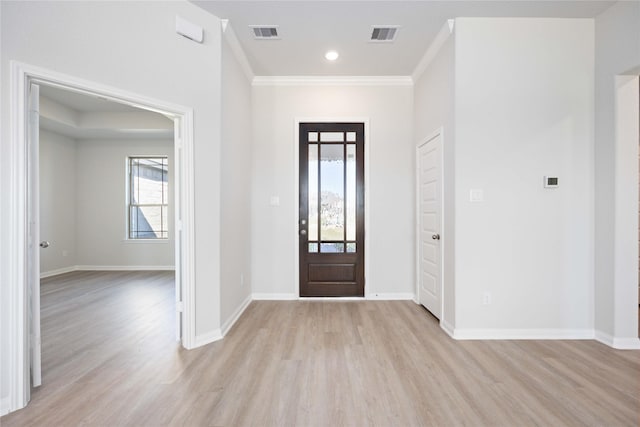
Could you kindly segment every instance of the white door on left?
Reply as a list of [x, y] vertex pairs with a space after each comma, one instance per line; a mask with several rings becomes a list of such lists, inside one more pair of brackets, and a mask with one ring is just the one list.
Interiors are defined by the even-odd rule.
[[28, 205], [27, 213], [28, 227], [28, 288], [30, 304], [29, 315], [30, 353], [29, 351], [31, 375], [31, 382], [34, 387], [40, 386], [42, 381], [41, 366], [41, 339], [40, 316], [40, 248], [39, 177], [39, 85], [31, 83], [30, 87], [28, 111]]

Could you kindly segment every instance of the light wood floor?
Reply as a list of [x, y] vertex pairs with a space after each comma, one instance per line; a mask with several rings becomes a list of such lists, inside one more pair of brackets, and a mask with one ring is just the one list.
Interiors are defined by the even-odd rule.
[[44, 385], [34, 392], [30, 406], [0, 419], [2, 426], [33, 425], [69, 426], [174, 425], [197, 426], [275, 425], [280, 426], [396, 425], [473, 426], [638, 426], [640, 422], [640, 351], [617, 351], [593, 341], [454, 341], [447, 336], [425, 310], [411, 302], [353, 301], [254, 301], [224, 340], [186, 352], [173, 339], [173, 281], [169, 273], [115, 273], [73, 273], [44, 281], [42, 298]]

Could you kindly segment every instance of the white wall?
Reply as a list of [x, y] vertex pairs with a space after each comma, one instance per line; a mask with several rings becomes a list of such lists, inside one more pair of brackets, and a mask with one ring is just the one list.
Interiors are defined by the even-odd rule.
[[41, 273], [48, 274], [60, 270], [77, 268], [150, 267], [174, 267], [174, 228], [169, 226], [169, 239], [155, 242], [126, 240], [126, 157], [140, 155], [166, 155], [169, 159], [169, 220], [172, 221], [174, 209], [173, 140], [125, 140], [88, 140], [76, 141], [52, 132], [41, 131], [40, 141], [41, 223], [41, 240], [50, 241], [50, 247], [41, 251]]
[[40, 272], [44, 273], [72, 268], [77, 264], [76, 235], [76, 141], [58, 134], [45, 131], [40, 131], [40, 238], [50, 242], [49, 248], [40, 251]]
[[[437, 129], [442, 129], [443, 137], [443, 164], [442, 225], [441, 240], [443, 255], [442, 261], [443, 265], [442, 272], [443, 291], [442, 296], [444, 304], [441, 320], [446, 327], [450, 328], [455, 322], [455, 196], [454, 173], [455, 169], [454, 156], [455, 128], [454, 106], [455, 94], [455, 33], [450, 33], [440, 47], [436, 48], [437, 52], [426, 69], [414, 84], [414, 98], [413, 139], [416, 146], [426, 141]], [[443, 29], [446, 33], [450, 32], [448, 25]]]
[[[616, 242], [623, 241], [625, 235], [631, 237], [638, 234], [631, 221], [621, 222], [618, 216], [626, 213], [616, 211], [617, 204], [625, 199], [629, 202], [635, 200], [633, 196], [637, 182], [632, 178], [623, 178], [622, 170], [632, 170], [638, 166], [633, 158], [623, 155], [631, 148], [616, 147], [615, 113], [616, 109], [616, 76], [624, 74], [640, 74], [640, 31], [638, 27], [640, 20], [640, 2], [618, 2], [595, 19], [595, 215], [595, 239], [597, 243], [595, 251], [595, 329], [605, 336], [621, 338], [637, 337], [637, 271], [632, 271], [628, 268], [616, 275], [615, 271], [616, 257], [627, 258], [627, 262], [634, 265], [635, 261], [628, 259], [636, 251], [616, 252]], [[618, 171], [617, 163], [624, 168]]]
[[[385, 294], [413, 294], [414, 290], [414, 148], [412, 139], [413, 91], [410, 86], [253, 86], [252, 244], [252, 278], [253, 292], [257, 294], [296, 295], [299, 279], [293, 275], [296, 270], [297, 256], [294, 249], [297, 236], [297, 210], [295, 188], [298, 178], [295, 174], [294, 138], [296, 118], [340, 119], [369, 118], [368, 148], [370, 156], [365, 166], [370, 176], [368, 191], [368, 228], [365, 235], [369, 250], [365, 291], [366, 295]], [[270, 196], [279, 196], [280, 206], [269, 206]]]
[[[588, 334], [593, 328], [593, 114], [594, 22], [588, 19], [487, 19], [456, 19], [455, 127], [456, 329], [461, 335], [496, 329], [520, 330], [526, 333]], [[469, 203], [469, 189], [484, 189], [484, 203]], [[544, 175], [559, 176], [560, 188], [543, 189]], [[492, 304], [482, 306], [483, 292], [491, 292]]]
[[251, 105], [251, 83], [242, 70], [226, 37], [222, 45], [222, 132], [221, 165], [222, 182], [221, 193], [221, 219], [223, 224], [220, 243], [221, 263], [221, 291], [220, 300], [221, 322], [224, 328], [232, 320], [251, 293], [251, 168], [252, 164], [251, 135], [252, 116]]
[[[87, 267], [174, 267], [174, 243], [173, 210], [174, 179], [173, 140], [79, 140], [77, 147], [76, 185], [77, 251], [77, 265]], [[154, 156], [167, 155], [169, 162], [169, 240], [147, 241], [127, 240], [127, 210], [126, 206], [127, 170], [127, 156]]]
[[[2, 194], [8, 194], [11, 174], [9, 124], [9, 60], [15, 60], [163, 101], [193, 108], [195, 128], [195, 181], [201, 184], [195, 187], [195, 273], [196, 335], [211, 333], [220, 327], [219, 299], [220, 295], [220, 257], [218, 245], [210, 244], [220, 240], [220, 124], [221, 32], [219, 19], [187, 2], [146, 2], [1, 2], [1, 51], [0, 55], [1, 93], [1, 170]], [[1, 285], [0, 311], [6, 314], [9, 289], [7, 255], [8, 216], [12, 208], [8, 197], [2, 197], [0, 203], [2, 239], [0, 239]], [[205, 42], [197, 44], [175, 33], [175, 14], [205, 27]], [[8, 394], [8, 373], [7, 356], [8, 322], [2, 320], [2, 357], [0, 399]]]

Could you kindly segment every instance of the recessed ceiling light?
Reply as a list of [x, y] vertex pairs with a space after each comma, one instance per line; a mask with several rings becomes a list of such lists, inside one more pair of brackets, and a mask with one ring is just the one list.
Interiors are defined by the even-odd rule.
[[331, 50], [325, 53], [325, 58], [330, 61], [335, 61], [339, 56], [338, 52], [334, 51], [335, 50]]

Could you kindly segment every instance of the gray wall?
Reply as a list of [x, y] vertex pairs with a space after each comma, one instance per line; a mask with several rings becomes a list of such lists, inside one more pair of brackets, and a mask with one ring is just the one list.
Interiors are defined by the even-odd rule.
[[221, 219], [224, 225], [221, 231], [220, 249], [221, 259], [221, 295], [220, 300], [221, 322], [224, 329], [251, 293], [251, 194], [252, 138], [251, 81], [245, 76], [225, 37], [222, 47], [223, 59], [222, 76], [222, 137], [221, 160], [222, 185], [221, 192]]

